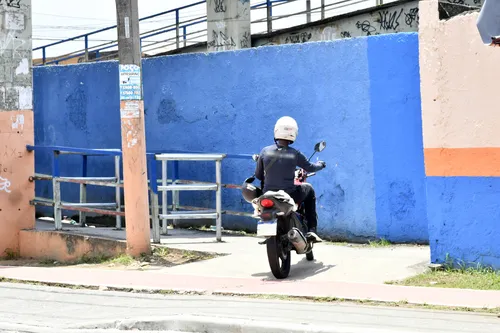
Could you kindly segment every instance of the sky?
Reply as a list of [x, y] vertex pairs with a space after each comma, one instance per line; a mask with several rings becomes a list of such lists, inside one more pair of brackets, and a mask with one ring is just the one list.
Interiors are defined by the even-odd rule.
[[[32, 0], [33, 26], [33, 48], [56, 42], [60, 40], [84, 34], [116, 24], [116, 13], [115, 0], [87, 0], [83, 1], [67, 0]], [[199, 2], [199, 0], [139, 0], [139, 16], [144, 17]], [[325, 0], [326, 5], [331, 5], [326, 13], [327, 17], [375, 5], [376, 0]], [[167, 43], [171, 44], [175, 43], [175, 32], [171, 32], [148, 38], [148, 43], [143, 43], [143, 50], [149, 53], [156, 53], [175, 48], [173, 44], [165, 49], [165, 39], [172, 39]], [[155, 29], [159, 29], [175, 23], [175, 13], [170, 13], [141, 22], [140, 29], [141, 33], [149, 32]], [[82, 39], [47, 48], [47, 57], [57, 56], [84, 49], [84, 41]], [[305, 10], [306, 0], [296, 0], [282, 5], [275, 5], [273, 15], [283, 15], [296, 13]], [[181, 21], [201, 19], [206, 15], [206, 3], [184, 9], [180, 13]], [[187, 45], [206, 40], [206, 23], [201, 23], [188, 28]], [[273, 29], [280, 29], [306, 23], [306, 14], [298, 14], [293, 16], [273, 21]], [[116, 29], [89, 36], [91, 47], [116, 40]], [[266, 9], [252, 10], [252, 22], [266, 17]], [[265, 32], [267, 23], [252, 23], [252, 34]], [[311, 0], [312, 8], [316, 8], [320, 6], [322, 0]], [[312, 15], [312, 20], [320, 19], [319, 10]], [[34, 52], [34, 58], [41, 58], [41, 50]], [[265, 0], [251, 0], [252, 5], [265, 2]]]

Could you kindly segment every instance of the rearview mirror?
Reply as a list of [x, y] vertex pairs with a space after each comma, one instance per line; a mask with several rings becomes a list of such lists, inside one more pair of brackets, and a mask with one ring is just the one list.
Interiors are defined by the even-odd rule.
[[315, 146], [314, 150], [317, 152], [319, 152], [323, 151], [326, 147], [326, 141], [320, 141], [322, 142], [318, 142]]

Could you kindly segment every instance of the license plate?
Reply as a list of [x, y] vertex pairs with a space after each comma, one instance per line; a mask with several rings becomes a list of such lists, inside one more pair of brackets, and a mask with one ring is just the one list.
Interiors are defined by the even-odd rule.
[[265, 237], [276, 236], [277, 232], [277, 220], [273, 220], [271, 221], [258, 221], [257, 230], [257, 236], [260, 237]]

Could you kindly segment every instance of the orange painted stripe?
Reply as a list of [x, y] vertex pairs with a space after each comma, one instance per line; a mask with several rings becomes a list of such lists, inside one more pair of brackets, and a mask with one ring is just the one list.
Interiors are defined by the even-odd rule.
[[424, 151], [426, 176], [472, 176], [481, 177], [500, 176], [500, 148], [425, 148]]

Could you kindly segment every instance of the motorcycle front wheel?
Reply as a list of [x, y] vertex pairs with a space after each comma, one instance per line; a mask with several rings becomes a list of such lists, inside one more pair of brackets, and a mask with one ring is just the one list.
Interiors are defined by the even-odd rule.
[[277, 236], [273, 236], [268, 239], [266, 243], [267, 247], [267, 252], [269, 264], [272, 272], [276, 279], [283, 279], [288, 277], [290, 271], [291, 265], [291, 254], [290, 250], [284, 248], [282, 243]]

